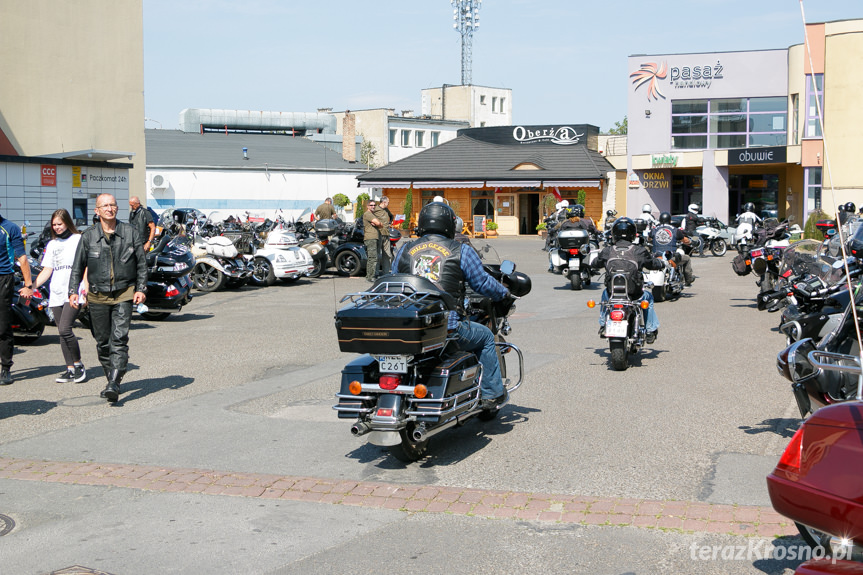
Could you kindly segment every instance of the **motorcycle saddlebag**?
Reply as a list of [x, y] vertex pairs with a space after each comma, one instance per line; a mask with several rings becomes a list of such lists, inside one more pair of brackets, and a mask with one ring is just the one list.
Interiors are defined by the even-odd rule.
[[385, 293], [380, 294], [368, 293], [358, 298], [349, 305], [337, 311], [335, 320], [340, 350], [344, 352], [366, 353], [382, 355], [418, 355], [444, 346], [447, 334], [447, 322], [448, 312], [440, 298], [430, 296], [422, 297], [402, 297]]
[[559, 232], [558, 237], [559, 246], [563, 249], [569, 249], [580, 248], [589, 242], [589, 235], [587, 231], [582, 229], [567, 229]]
[[208, 238], [206, 248], [207, 252], [213, 255], [221, 257], [232, 258], [236, 257], [238, 255], [238, 251], [235, 245], [229, 238], [222, 236], [215, 236], [217, 237]]
[[744, 254], [739, 254], [734, 257], [731, 263], [733, 271], [739, 276], [744, 276], [748, 275], [751, 271], [751, 265], [747, 265], [746, 258]]

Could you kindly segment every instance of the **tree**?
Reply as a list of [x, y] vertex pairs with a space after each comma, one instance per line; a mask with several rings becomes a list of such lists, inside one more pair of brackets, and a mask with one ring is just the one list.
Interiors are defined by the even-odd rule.
[[356, 199], [356, 204], [357, 208], [355, 213], [359, 218], [366, 210], [366, 206], [371, 197], [367, 193], [363, 192], [358, 195]]
[[338, 207], [343, 208], [348, 205], [350, 201], [349, 197], [340, 193], [338, 193], [333, 196], [333, 203]]
[[412, 215], [413, 203], [413, 191], [411, 187], [407, 192], [404, 203], [405, 221], [401, 224], [401, 228], [405, 230], [410, 230], [410, 223]]
[[624, 116], [623, 120], [619, 122], [615, 122], [615, 126], [608, 131], [608, 135], [627, 135], [628, 131], [628, 117]]
[[362, 141], [360, 153], [360, 161], [371, 169], [375, 169], [378, 165], [376, 158], [378, 153], [374, 144], [361, 133]]

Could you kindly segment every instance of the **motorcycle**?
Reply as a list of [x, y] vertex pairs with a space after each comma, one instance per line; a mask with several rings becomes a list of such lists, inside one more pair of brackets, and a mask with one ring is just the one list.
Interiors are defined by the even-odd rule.
[[653, 285], [652, 292], [655, 302], [660, 302], [679, 297], [685, 287], [685, 282], [681, 272], [678, 268], [678, 263], [671, 252], [657, 253], [654, 255], [664, 263], [664, 268], [660, 270], [642, 270], [645, 285]]
[[306, 249], [299, 247], [299, 242], [295, 234], [286, 230], [276, 228], [268, 232], [266, 238], [250, 257], [252, 268], [251, 282], [256, 285], [263, 286], [273, 286], [278, 278], [287, 283], [291, 283], [314, 270], [314, 266], [312, 256]]
[[340, 275], [355, 276], [362, 275], [366, 269], [366, 252], [364, 242], [364, 235], [362, 226], [356, 222], [352, 224], [346, 224], [340, 220], [334, 219], [324, 219], [314, 221], [315, 236], [321, 248], [317, 250], [315, 246], [307, 247], [312, 255], [315, 267], [308, 277], [319, 277], [324, 270], [334, 266]]
[[195, 263], [190, 275], [192, 283], [197, 290], [205, 292], [212, 292], [224, 287], [239, 287], [249, 282], [253, 269], [239, 253], [236, 245], [227, 237], [219, 235], [221, 231], [211, 223], [202, 224], [196, 220], [188, 221], [188, 213], [175, 209], [172, 213], [165, 212], [160, 220], [160, 227], [167, 228], [173, 223], [185, 226], [187, 235], [192, 238], [191, 252], [195, 258]]
[[705, 248], [710, 250], [713, 255], [719, 257], [724, 256], [727, 252], [727, 244], [725, 240], [721, 235], [721, 230], [713, 226], [708, 221], [704, 224], [696, 228], [696, 232]]
[[[483, 369], [476, 354], [459, 350], [447, 332], [448, 313], [457, 308], [456, 300], [427, 279], [407, 274], [391, 274], [379, 278], [368, 291], [346, 295], [342, 302], [350, 302], [337, 312], [335, 322], [341, 351], [363, 354], [343, 368], [338, 402], [334, 407], [340, 419], [355, 419], [350, 432], [357, 437], [367, 437], [369, 443], [388, 447], [393, 457], [406, 462], [415, 461], [426, 455], [430, 438], [451, 427], [461, 425], [475, 417], [487, 421], [496, 417], [499, 410], [482, 410], [480, 388]], [[510, 332], [508, 317], [515, 311], [514, 298], [495, 303], [478, 293], [468, 292], [467, 312], [471, 320], [486, 324], [494, 333], [504, 386], [510, 394], [521, 386], [524, 376], [522, 351], [502, 338]], [[497, 266], [484, 257], [484, 269], [508, 286], [513, 295], [520, 297], [530, 292], [530, 277], [515, 271], [515, 264], [506, 260]], [[507, 358], [513, 350], [518, 359], [518, 379], [514, 384], [507, 376]], [[487, 255], [494, 251], [487, 245], [479, 253]]]
[[[604, 319], [605, 327], [600, 336], [609, 340], [610, 363], [613, 370], [620, 371], [626, 370], [629, 365], [629, 354], [636, 355], [646, 342], [645, 314], [650, 302], [643, 300], [634, 300], [629, 294], [627, 277], [630, 271], [605, 272], [612, 275], [608, 286], [608, 300], [601, 304], [600, 313]], [[596, 304], [594, 300], [589, 300], [586, 305], [590, 308], [594, 308]], [[650, 284], [645, 284], [643, 289], [651, 289]], [[630, 262], [635, 267], [635, 262]]]
[[565, 229], [558, 232], [557, 237], [557, 249], [550, 251], [549, 256], [550, 265], [555, 273], [559, 273], [565, 275], [569, 281], [573, 290], [580, 290], [584, 287], [589, 287], [591, 283], [591, 264], [599, 252], [598, 241], [592, 238], [587, 230], [581, 229]]
[[[40, 338], [44, 331], [45, 326], [54, 323], [53, 314], [48, 306], [49, 300], [49, 294], [47, 286], [34, 287], [30, 301], [26, 302], [17, 294], [24, 285], [19, 266], [15, 266], [15, 286], [13, 292], [11, 311], [11, 325], [15, 344], [33, 344]], [[42, 268], [32, 259], [30, 259], [31, 273], [32, 278], [36, 277]]]

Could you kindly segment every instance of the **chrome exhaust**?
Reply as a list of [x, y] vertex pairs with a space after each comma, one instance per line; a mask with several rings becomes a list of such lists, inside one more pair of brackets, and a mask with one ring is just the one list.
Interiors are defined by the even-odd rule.
[[371, 426], [368, 422], [358, 421], [352, 425], [350, 430], [353, 436], [358, 437], [363, 435], [371, 431]]

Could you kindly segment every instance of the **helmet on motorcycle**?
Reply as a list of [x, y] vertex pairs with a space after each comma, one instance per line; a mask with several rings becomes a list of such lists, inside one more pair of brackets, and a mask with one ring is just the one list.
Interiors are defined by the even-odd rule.
[[612, 238], [615, 242], [622, 239], [632, 242], [635, 238], [636, 234], [636, 227], [634, 222], [629, 218], [622, 218], [615, 221], [611, 230]]
[[671, 223], [671, 214], [668, 212], [661, 212], [660, 216], [659, 217], [659, 223], [663, 225], [667, 225]]
[[849, 201], [844, 206], [844, 210], [849, 213], [852, 214], [856, 212], [856, 207], [854, 203]]
[[583, 218], [585, 211], [583, 206], [579, 204], [575, 204], [575, 205], [567, 209], [567, 217], [569, 218], [576, 217]]
[[694, 214], [698, 214], [699, 208], [698, 204], [693, 203], [688, 206], [688, 210], [689, 212]]
[[652, 211], [652, 206], [649, 204], [644, 204], [642, 207], [642, 213], [650, 214]]
[[530, 292], [532, 285], [530, 277], [523, 273], [519, 272], [514, 272], [514, 273], [506, 277], [505, 283], [511, 294], [517, 297], [522, 297]]
[[743, 205], [743, 211], [746, 212], [753, 212], [755, 211], [755, 207], [754, 203], [750, 202], [748, 202]]
[[614, 210], [607, 210], [606, 212], [606, 216], [610, 218], [615, 216], [617, 212]]
[[451, 239], [455, 236], [455, 215], [452, 209], [445, 204], [438, 202], [432, 202], [422, 208], [419, 215], [417, 229], [418, 235], [423, 236], [429, 234], [439, 234]]

